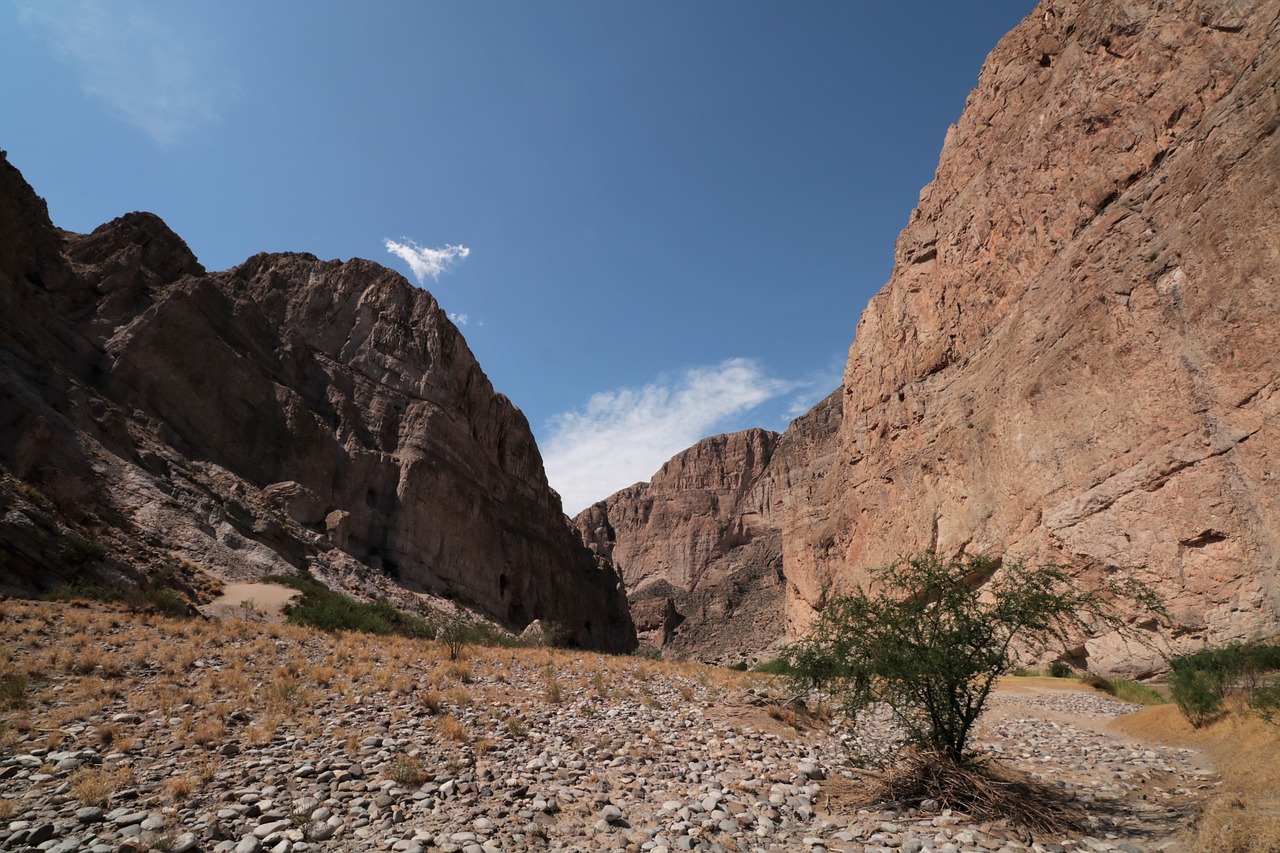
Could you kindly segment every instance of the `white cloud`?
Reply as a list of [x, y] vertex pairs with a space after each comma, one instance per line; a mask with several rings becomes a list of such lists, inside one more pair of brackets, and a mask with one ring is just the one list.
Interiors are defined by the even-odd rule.
[[468, 324], [469, 316], [464, 313], [449, 312], [448, 317], [455, 325], [464, 326]]
[[158, 144], [167, 147], [192, 130], [219, 121], [222, 111], [239, 95], [233, 72], [211, 55], [211, 45], [196, 34], [182, 31], [162, 18], [166, 6], [129, 0], [19, 0], [18, 9], [20, 22], [52, 45], [55, 57], [77, 69], [85, 93], [103, 102], [114, 116], [143, 130]]
[[421, 246], [409, 239], [402, 243], [385, 238], [385, 246], [390, 253], [399, 257], [408, 263], [419, 284], [423, 284], [427, 277], [435, 280], [457, 262], [468, 257], [471, 250], [463, 245], [447, 245], [439, 250]]
[[794, 383], [769, 377], [753, 360], [733, 358], [715, 366], [695, 368], [674, 376], [665, 376], [641, 388], [623, 388], [593, 395], [582, 410], [559, 414], [550, 420], [551, 437], [543, 444], [545, 468], [551, 485], [560, 492], [566, 511], [572, 514], [628, 485], [650, 478], [669, 458], [712, 433], [716, 425], [794, 388]]

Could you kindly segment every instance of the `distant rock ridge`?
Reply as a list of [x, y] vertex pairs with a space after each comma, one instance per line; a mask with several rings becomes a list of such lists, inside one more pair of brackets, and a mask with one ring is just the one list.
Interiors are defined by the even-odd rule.
[[[868, 580], [866, 571], [912, 551], [981, 552], [1065, 565], [1090, 580], [1127, 568], [1145, 572], [1171, 609], [1170, 651], [1280, 632], [1280, 355], [1275, 330], [1280, 319], [1280, 93], [1280, 2], [1045, 0], [992, 51], [959, 121], [947, 133], [937, 171], [898, 240], [893, 276], [861, 316], [845, 371], [840, 422], [803, 487], [767, 517], [781, 533], [787, 635], [801, 633], [829, 598]], [[633, 529], [615, 519], [641, 516], [616, 496], [605, 501], [624, 577], [661, 578], [657, 561], [635, 569], [637, 541], [649, 555], [671, 552], [645, 525]], [[1157, 655], [1106, 635], [1081, 638], [1074, 660], [1100, 671], [1139, 675], [1162, 666]], [[710, 522], [690, 518], [670, 532], [678, 543]], [[676, 578], [697, 572], [665, 561]]]
[[[5, 158], [0, 169], [0, 465], [52, 504], [62, 518], [96, 534], [124, 563], [153, 564], [170, 552], [221, 577], [236, 578], [307, 567], [323, 576], [384, 575], [404, 587], [454, 596], [518, 632], [534, 619], [555, 624], [566, 640], [597, 649], [628, 650], [636, 642], [618, 576], [579, 544], [543, 471], [541, 458], [523, 414], [491, 386], [458, 331], [430, 295], [369, 260], [321, 261], [307, 254], [260, 254], [227, 271], [207, 274], [183, 241], [151, 213], [128, 213], [85, 236], [57, 231], [43, 203]], [[53, 544], [41, 562], [35, 554], [0, 566], [10, 588], [38, 588], [62, 579]], [[10, 505], [0, 508], [0, 542], [26, 528]]]
[[626, 583], [633, 617], [642, 642], [681, 658], [731, 664], [761, 653], [781, 639], [785, 630], [781, 524], [790, 501], [806, 499], [831, 448], [839, 422], [840, 396], [834, 393], [803, 418], [797, 419], [783, 436], [760, 428], [705, 439], [667, 462], [649, 482], [634, 485], [582, 511], [574, 520], [585, 543], [598, 555], [612, 562]]

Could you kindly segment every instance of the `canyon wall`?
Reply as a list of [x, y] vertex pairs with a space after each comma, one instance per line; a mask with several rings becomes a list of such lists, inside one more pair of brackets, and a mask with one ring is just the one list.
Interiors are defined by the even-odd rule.
[[83, 535], [88, 531], [119, 566], [145, 566], [172, 556], [227, 580], [306, 568], [323, 577], [388, 578], [400, 589], [453, 597], [517, 631], [535, 619], [556, 623], [566, 640], [588, 647], [620, 651], [634, 647], [634, 634], [617, 574], [580, 544], [546, 480], [538, 450], [523, 414], [492, 387], [458, 331], [429, 294], [369, 260], [325, 261], [303, 254], [261, 254], [228, 271], [207, 274], [182, 240], [152, 214], [130, 213], [84, 236], [56, 230], [44, 205], [7, 160], [0, 160], [0, 456], [0, 464], [23, 488], [7, 490], [0, 534], [13, 556], [0, 568], [9, 587], [29, 591], [61, 582], [58, 537], [33, 522], [42, 505]]
[[[1087, 583], [1123, 570], [1147, 579], [1168, 604], [1173, 625], [1157, 642], [1171, 652], [1280, 632], [1280, 353], [1275, 344], [1280, 315], [1280, 2], [1045, 0], [991, 52], [959, 121], [947, 133], [937, 170], [897, 242], [894, 272], [858, 322], [841, 390], [796, 424], [836, 413], [832, 429], [813, 431], [801, 478], [779, 477], [794, 427], [777, 440], [763, 472], [758, 457], [712, 450], [745, 444], [746, 436], [710, 440], [677, 457], [653, 480], [609, 498], [577, 519], [588, 542], [608, 541], [653, 642], [681, 611], [678, 595], [702, 588], [722, 542], [749, 530], [759, 543], [776, 532], [781, 547], [752, 557], [782, 572], [786, 625], [764, 622], [751, 649], [802, 632], [828, 599], [867, 581], [867, 570], [929, 548], [948, 556], [968, 552], [1067, 565]], [[1162, 666], [1157, 652], [1102, 636], [1081, 639], [1074, 661], [1101, 671], [1140, 675]], [[714, 636], [727, 608], [712, 600], [698, 638]], [[674, 606], [641, 612], [646, 588], [664, 591]], [[676, 644], [677, 655], [707, 656]], [[680, 474], [702, 464], [703, 477]]]
[[[897, 242], [895, 272], [861, 317], [844, 378], [844, 413], [835, 463], [811, 503], [798, 503], [783, 527], [789, 628], [800, 631], [827, 597], [865, 579], [864, 570], [916, 549], [981, 552], [1069, 565], [1089, 577], [1130, 567], [1146, 574], [1171, 608], [1174, 649], [1277, 632], [1280, 613], [1280, 363], [1275, 330], [1280, 311], [1280, 144], [1280, 2], [1044, 2], [991, 53], [959, 122], [948, 132], [937, 171]], [[1140, 672], [1158, 664], [1151, 654], [1099, 636], [1079, 651], [1089, 666]]]

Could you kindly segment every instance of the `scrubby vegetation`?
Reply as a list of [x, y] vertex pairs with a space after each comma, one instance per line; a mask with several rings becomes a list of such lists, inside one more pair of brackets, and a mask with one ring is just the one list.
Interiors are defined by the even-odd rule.
[[840, 697], [852, 718], [879, 703], [887, 707], [904, 733], [906, 744], [966, 764], [968, 739], [997, 679], [1013, 671], [1012, 648], [1016, 641], [1040, 649], [1056, 641], [1066, 644], [1069, 633], [1091, 624], [1126, 630], [1116, 608], [1122, 600], [1158, 614], [1161, 606], [1144, 587], [1130, 580], [1118, 580], [1104, 587], [1086, 588], [1057, 566], [1031, 567], [1019, 562], [1001, 563], [983, 556], [967, 555], [948, 561], [931, 552], [901, 560], [872, 572], [874, 593], [861, 590], [827, 603], [810, 634], [788, 650], [787, 662], [799, 687], [823, 685]]
[[332, 590], [308, 574], [294, 575], [274, 575], [266, 577], [264, 581], [290, 587], [303, 593], [300, 598], [286, 606], [284, 611], [290, 624], [314, 628], [328, 632], [353, 631], [384, 636], [396, 635], [408, 637], [433, 637], [435, 632], [424, 620], [404, 613], [384, 602], [363, 602]]
[[1169, 659], [1170, 672], [1167, 679], [1173, 699], [1189, 722], [1198, 728], [1224, 713], [1232, 701], [1242, 707], [1254, 708], [1265, 719], [1274, 720], [1280, 712], [1280, 644], [1252, 642], [1205, 649], [1194, 653]]

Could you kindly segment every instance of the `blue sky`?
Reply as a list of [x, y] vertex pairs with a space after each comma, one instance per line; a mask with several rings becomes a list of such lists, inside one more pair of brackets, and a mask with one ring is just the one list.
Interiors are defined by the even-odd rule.
[[425, 2], [0, 0], [0, 145], [47, 202], [56, 225], [83, 232], [132, 209], [160, 214], [212, 271], [232, 266], [259, 251], [307, 251], [324, 258], [366, 257], [393, 267], [431, 291], [458, 324], [493, 383], [527, 414], [569, 512], [651, 474], [670, 456], [704, 436], [757, 425], [777, 430], [837, 386], [860, 311], [890, 275], [894, 239], [933, 172], [946, 128], [957, 119], [987, 53], [1034, 5], [1028, 0], [893, 3], [622, 0]]

